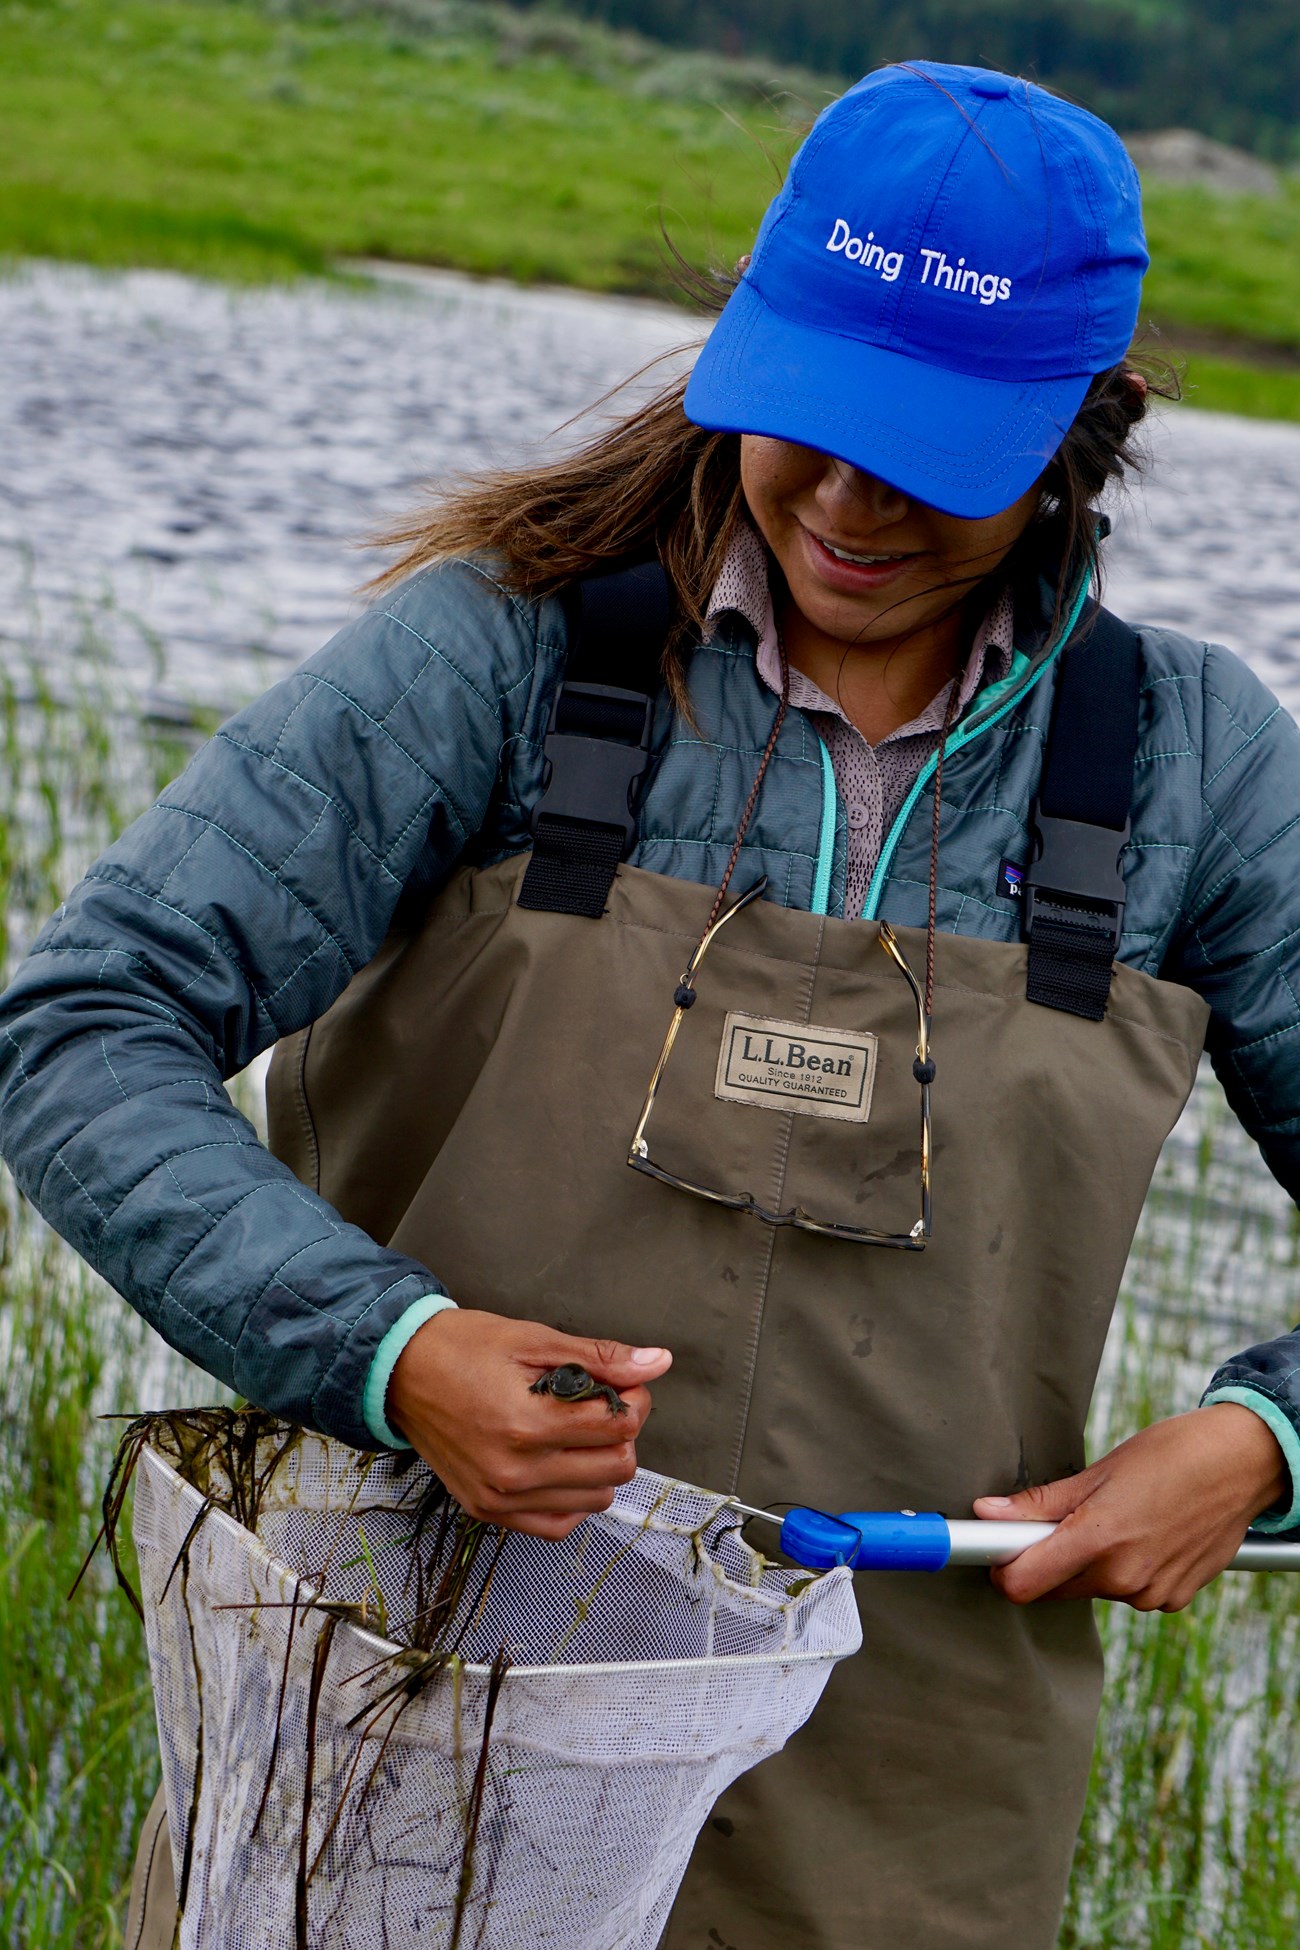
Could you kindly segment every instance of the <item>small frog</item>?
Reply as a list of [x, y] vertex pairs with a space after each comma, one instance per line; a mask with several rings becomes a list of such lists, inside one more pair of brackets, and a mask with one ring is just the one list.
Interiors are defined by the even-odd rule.
[[531, 1385], [530, 1392], [537, 1394], [548, 1394], [558, 1400], [578, 1402], [600, 1397], [604, 1399], [612, 1415], [626, 1413], [626, 1405], [611, 1384], [597, 1382], [583, 1367], [567, 1363], [539, 1376]]

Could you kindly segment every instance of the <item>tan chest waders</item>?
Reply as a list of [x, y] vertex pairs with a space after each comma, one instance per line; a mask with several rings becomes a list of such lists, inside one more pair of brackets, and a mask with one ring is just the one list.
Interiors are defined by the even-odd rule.
[[[1196, 995], [1105, 960], [1100, 1019], [1026, 999], [1032, 952], [1043, 980], [1043, 948], [938, 935], [933, 1010], [933, 1237], [924, 1251], [889, 1250], [765, 1223], [627, 1169], [628, 1147], [681, 975], [709, 915], [713, 890], [626, 866], [597, 870], [598, 919], [520, 905], [528, 855], [453, 876], [415, 931], [393, 936], [327, 1015], [277, 1052], [268, 1093], [274, 1148], [349, 1219], [433, 1268], [461, 1303], [674, 1351], [637, 1454], [647, 1466], [759, 1503], [934, 1509], [966, 1517], [974, 1497], [1066, 1475], [1082, 1465], [1084, 1420], [1116, 1292], [1156, 1157], [1191, 1088], [1208, 1012]], [[786, 1749], [729, 1789], [705, 1827], [663, 1941], [674, 1950], [1052, 1950], [1087, 1777], [1102, 1672], [1089, 1605], [1009, 1606], [978, 1571], [857, 1577], [864, 1649], [834, 1674], [822, 1705]], [[920, 1161], [915, 998], [868, 921], [849, 923], [759, 901], [734, 917], [710, 950], [654, 1107], [652, 1156], [672, 1176], [820, 1221], [906, 1234], [916, 1221]], [[1095, 920], [1072, 896], [1084, 882], [1068, 861], [1036, 896], [1060, 929]], [[1068, 983], [1066, 948], [1047, 936], [1048, 980]], [[912, 969], [925, 967], [925, 934], [896, 931]]]

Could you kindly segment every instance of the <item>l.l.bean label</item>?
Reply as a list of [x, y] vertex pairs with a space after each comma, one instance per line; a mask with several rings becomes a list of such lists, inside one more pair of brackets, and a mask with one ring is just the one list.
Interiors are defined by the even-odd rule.
[[872, 1032], [852, 1032], [733, 1012], [726, 1016], [715, 1081], [715, 1095], [720, 1099], [845, 1121], [866, 1122], [869, 1116], [877, 1057], [877, 1037]]

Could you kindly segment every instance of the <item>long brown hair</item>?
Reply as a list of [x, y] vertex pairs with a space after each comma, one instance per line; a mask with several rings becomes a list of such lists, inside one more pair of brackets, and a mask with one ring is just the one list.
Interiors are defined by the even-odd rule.
[[706, 431], [687, 420], [682, 406], [686, 380], [679, 375], [574, 453], [544, 464], [465, 477], [449, 491], [378, 534], [378, 543], [401, 550], [396, 561], [369, 586], [380, 593], [427, 564], [484, 551], [496, 555], [510, 584], [529, 598], [545, 597], [602, 566], [658, 553], [675, 593], [678, 621], [665, 670], [678, 703], [677, 653], [690, 633], [705, 631], [705, 609], [744, 505], [739, 468], [739, 436]]
[[[431, 504], [394, 523], [375, 538], [401, 553], [369, 586], [380, 593], [427, 564], [484, 551], [496, 555], [510, 584], [528, 598], [541, 599], [600, 567], [657, 553], [675, 591], [679, 623], [665, 656], [665, 675], [675, 704], [685, 704], [680, 651], [705, 631], [705, 610], [745, 504], [740, 479], [740, 435], [706, 431], [690, 422], [683, 411], [686, 377], [680, 374], [576, 452], [542, 464], [466, 477]], [[1134, 437], [1153, 394], [1176, 399], [1178, 382], [1167, 363], [1131, 352], [1124, 361], [1094, 378], [1075, 419], [1040, 481], [1040, 507], [1016, 554], [1018, 566], [1050, 564], [1056, 583], [1056, 621], [1084, 573], [1100, 579], [1096, 502], [1106, 485], [1143, 465]], [[720, 310], [735, 278], [691, 276], [690, 294]]]

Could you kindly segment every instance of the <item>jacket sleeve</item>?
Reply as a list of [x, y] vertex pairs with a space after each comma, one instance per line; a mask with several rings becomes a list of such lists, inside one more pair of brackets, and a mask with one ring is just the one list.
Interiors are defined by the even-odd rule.
[[485, 824], [507, 742], [518, 734], [536, 681], [538, 612], [499, 589], [483, 567], [461, 564], [425, 572], [343, 631], [321, 654], [221, 728], [162, 797], [92, 868], [45, 927], [0, 1003], [0, 1147], [22, 1190], [49, 1220], [171, 1343], [250, 1400], [360, 1447], [374, 1446], [361, 1407], [374, 1354], [396, 1319], [439, 1284], [421, 1264], [380, 1247], [307, 1190], [264, 1148], [221, 1084], [274, 1041], [320, 1015], [379, 946], [404, 887], [444, 877]]
[[[1203, 841], [1195, 856], [1185, 896], [1184, 919], [1165, 973], [1198, 989], [1213, 1009], [1206, 1047], [1232, 1109], [1258, 1143], [1269, 1168], [1293, 1199], [1300, 1198], [1300, 729], [1266, 689], [1233, 655], [1211, 647], [1204, 666]], [[1229, 1359], [1217, 1370], [1203, 1399], [1239, 1401], [1261, 1415], [1279, 1439], [1290, 1466], [1293, 1488], [1290, 1504], [1256, 1521], [1259, 1529], [1282, 1530], [1300, 1525], [1300, 1328]]]

